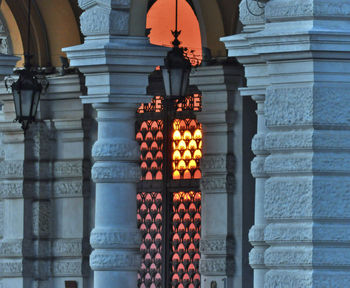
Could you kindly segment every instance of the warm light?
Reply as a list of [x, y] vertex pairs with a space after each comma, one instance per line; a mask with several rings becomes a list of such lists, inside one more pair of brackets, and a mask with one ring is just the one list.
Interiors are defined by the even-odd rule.
[[191, 140], [192, 136], [190, 131], [186, 130], [184, 133], [184, 140]]
[[189, 170], [186, 170], [184, 173], [184, 179], [191, 179], [191, 174]]
[[188, 150], [187, 149], [184, 153], [183, 158], [186, 160], [190, 160], [192, 157], [191, 152]]
[[200, 129], [197, 129], [194, 134], [194, 139], [198, 140], [201, 139], [202, 139], [202, 133]]
[[[202, 134], [201, 130], [201, 126], [196, 120], [184, 119], [186, 120], [175, 119], [172, 126], [177, 128], [173, 134], [173, 147], [174, 151], [173, 156], [173, 170], [177, 169], [180, 174], [180, 179], [201, 179], [201, 173], [199, 167], [199, 161], [202, 157], [202, 152], [198, 147], [201, 143], [201, 139]], [[179, 177], [177, 173], [176, 172], [176, 177]], [[192, 135], [191, 131], [194, 131]]]
[[196, 169], [197, 167], [196, 161], [195, 160], [191, 160], [189, 163], [189, 168], [192, 169]]
[[200, 150], [196, 150], [194, 154], [194, 159], [201, 159], [202, 157], [202, 152]]
[[181, 170], [187, 169], [186, 168], [186, 164], [184, 160], [181, 160], [178, 165], [178, 169]]
[[180, 122], [177, 120], [175, 120], [173, 124], [173, 129], [175, 130], [179, 130], [180, 128]]
[[181, 134], [179, 130], [175, 130], [173, 136], [173, 140], [181, 140]]
[[197, 148], [197, 144], [195, 140], [191, 140], [189, 144], [189, 149], [194, 150], [198, 149]]
[[186, 148], [186, 144], [184, 140], [181, 140], [179, 143], [179, 147], [178, 145], [179, 150], [185, 150]]
[[177, 149], [173, 154], [173, 160], [181, 160], [181, 155], [179, 151]]

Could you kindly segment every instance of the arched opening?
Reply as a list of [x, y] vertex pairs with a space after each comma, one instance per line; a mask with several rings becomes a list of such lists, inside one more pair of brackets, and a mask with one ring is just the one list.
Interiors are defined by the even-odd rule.
[[[154, 44], [164, 46], [171, 47], [173, 38], [171, 31], [175, 29], [175, 0], [157, 0], [150, 8], [147, 15], [146, 28], [151, 29], [149, 36], [151, 44]], [[190, 4], [185, 0], [179, 0], [178, 3], [178, 28], [181, 32], [179, 39], [181, 42], [181, 46], [188, 49], [189, 58], [194, 57], [198, 59], [202, 59], [202, 41], [199, 23], [196, 15]]]

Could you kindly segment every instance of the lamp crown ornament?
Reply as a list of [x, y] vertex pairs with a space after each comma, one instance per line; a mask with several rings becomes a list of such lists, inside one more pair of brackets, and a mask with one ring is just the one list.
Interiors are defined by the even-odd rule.
[[181, 43], [178, 38], [182, 32], [178, 30], [178, 0], [176, 0], [175, 30], [171, 31], [174, 37], [172, 49], [168, 52], [167, 56], [164, 60], [164, 65], [162, 68], [162, 72], [166, 95], [167, 98], [171, 99], [175, 99], [182, 100], [186, 95], [191, 69], [192, 66], [190, 60], [185, 55], [185, 49], [180, 46]]
[[17, 81], [13, 78], [11, 76], [6, 78], [5, 83], [6, 88], [12, 91], [14, 101], [16, 116], [15, 120], [22, 124], [22, 128], [24, 131], [28, 128], [29, 124], [35, 121], [35, 117], [40, 99], [40, 95], [43, 91], [45, 92], [48, 86], [48, 81], [43, 75], [39, 75], [32, 67], [31, 62], [32, 55], [30, 53], [30, 26], [31, 4], [32, 0], [28, 0], [28, 13], [27, 50], [24, 55], [25, 61], [24, 68], [14, 72], [19, 75]]

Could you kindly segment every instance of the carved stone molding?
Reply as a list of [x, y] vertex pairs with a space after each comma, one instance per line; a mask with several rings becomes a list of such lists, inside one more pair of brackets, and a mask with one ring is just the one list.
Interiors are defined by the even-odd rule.
[[228, 259], [225, 257], [221, 258], [201, 259], [200, 262], [200, 272], [206, 275], [207, 276], [214, 275], [212, 276], [221, 275], [233, 275], [234, 271], [234, 260], [232, 259]]
[[57, 239], [52, 242], [52, 255], [55, 257], [80, 257], [87, 253], [89, 249], [88, 248], [88, 244], [87, 240], [77, 239]]
[[25, 240], [10, 240], [10, 241], [3, 239], [0, 243], [0, 257], [9, 258], [16, 257], [29, 256], [33, 255], [33, 250], [30, 242]]
[[62, 178], [66, 177], [70, 178], [75, 177], [83, 177], [89, 175], [90, 171], [90, 165], [88, 161], [76, 160], [71, 160], [69, 161], [58, 161], [54, 163], [54, 177], [57, 178]]
[[114, 162], [106, 163], [96, 162], [92, 169], [92, 177], [95, 183], [108, 182], [115, 182], [113, 183], [122, 182], [131, 182], [135, 183], [139, 180], [141, 176], [141, 172], [140, 168], [138, 164], [132, 163]]
[[65, 181], [57, 181], [53, 183], [53, 196], [56, 198], [77, 197], [81, 197], [84, 195], [88, 195], [89, 193], [89, 184], [84, 185], [83, 180], [71, 181], [72, 180], [67, 180]]
[[70, 259], [67, 259], [63, 260], [55, 260], [53, 263], [53, 268], [52, 270], [53, 276], [59, 276], [61, 277], [66, 276], [71, 277], [75, 276], [78, 277], [86, 274], [87, 269], [81, 259], [73, 259], [75, 260]]
[[106, 142], [98, 141], [94, 144], [92, 152], [92, 156], [93, 156], [95, 160], [111, 159], [118, 160], [138, 160], [140, 156], [140, 148], [137, 142], [133, 141], [123, 142], [118, 138], [111, 138]]
[[0, 182], [0, 199], [4, 199], [21, 198], [23, 197], [23, 183], [22, 181], [20, 182]]
[[1, 259], [0, 262], [0, 277], [16, 277], [16, 276], [20, 277], [22, 274], [23, 269], [23, 265], [21, 260], [17, 260]]
[[139, 230], [131, 231], [129, 230], [111, 231], [95, 228], [91, 233], [90, 239], [90, 243], [93, 248], [116, 248], [123, 249], [138, 248], [141, 242], [141, 235]]
[[233, 238], [223, 239], [206, 239], [204, 238], [200, 240], [200, 251], [205, 254], [208, 255], [212, 254], [216, 255], [220, 254], [229, 255], [233, 255], [234, 253], [234, 240]]
[[227, 193], [233, 193], [234, 186], [234, 182], [235, 182], [234, 178], [232, 175], [228, 175], [225, 177], [216, 177], [208, 175], [208, 177], [204, 174], [200, 184], [202, 192], [204, 190], [206, 194]]
[[207, 173], [213, 172], [216, 173], [222, 171], [220, 172], [225, 172], [230, 171], [228, 172], [233, 172], [235, 163], [235, 160], [233, 155], [220, 154], [205, 154], [203, 158], [201, 160], [201, 168], [203, 171], [207, 171]]
[[121, 252], [113, 250], [94, 250], [90, 256], [90, 265], [93, 270], [98, 271], [108, 270], [123, 271], [138, 271], [140, 267], [141, 263], [141, 259], [140, 255], [136, 254], [136, 250], [134, 254]]
[[11, 179], [22, 178], [23, 176], [23, 161], [13, 160], [11, 161], [0, 161], [0, 179]]
[[111, 35], [128, 35], [129, 27], [129, 11], [121, 10], [114, 10], [106, 9], [103, 7], [95, 6], [90, 8], [83, 13], [80, 18], [81, 28], [81, 32], [86, 36]]
[[340, 0], [335, 2], [326, 0], [315, 1], [311, 0], [303, 0], [289, 1], [289, 2], [278, 0], [280, 1], [275, 1], [266, 7], [266, 18], [270, 20], [286, 19], [291, 18], [303, 18], [308, 17], [313, 18], [319, 16], [326, 17], [341, 17], [341, 18], [350, 16], [350, 3], [346, 0]]

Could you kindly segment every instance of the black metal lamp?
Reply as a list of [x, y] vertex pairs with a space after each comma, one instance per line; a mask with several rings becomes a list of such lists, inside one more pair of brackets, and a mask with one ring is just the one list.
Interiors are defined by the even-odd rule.
[[30, 57], [31, 59], [30, 50], [30, 21], [31, 1], [33, 0], [28, 0], [28, 28], [27, 51], [25, 54], [25, 68], [16, 72], [20, 76], [16, 82], [12, 77], [7, 78], [5, 83], [7, 88], [11, 88], [14, 100], [16, 116], [15, 120], [22, 124], [22, 129], [25, 131], [30, 123], [35, 121], [35, 117], [40, 99], [40, 95], [43, 89], [47, 87], [48, 83], [45, 77], [37, 77], [38, 72], [31, 70]]
[[15, 121], [17, 121], [21, 123], [24, 130], [28, 129], [28, 124], [35, 121], [35, 117], [40, 98], [40, 96], [43, 86], [38, 80], [35, 74], [29, 70], [25, 69], [20, 71], [19, 72], [19, 79], [11, 85], [12, 92], [14, 99], [16, 117]]
[[164, 65], [162, 68], [162, 72], [166, 95], [167, 98], [172, 99], [180, 99], [186, 96], [186, 92], [189, 80], [189, 76], [191, 71], [191, 64], [188, 58], [184, 57], [184, 49], [181, 47], [179, 47], [180, 43], [178, 37], [182, 31], [178, 31], [177, 26], [178, 4], [178, 0], [176, 0], [176, 22], [175, 29], [172, 33], [174, 37], [173, 46], [172, 50], [168, 52], [167, 56], [164, 60]]

